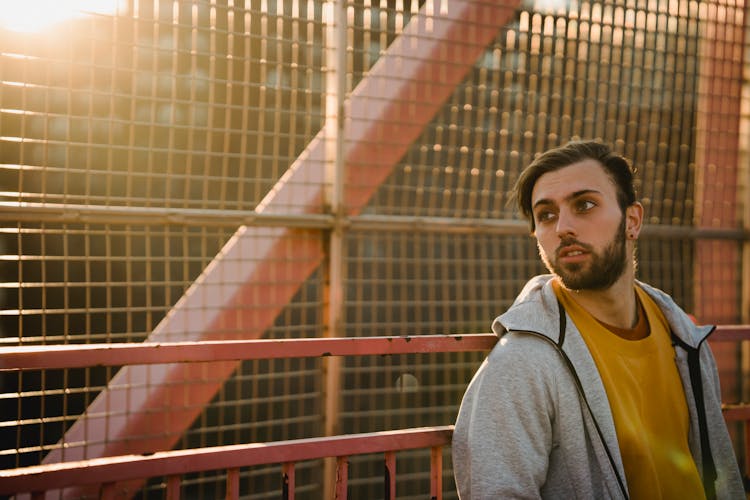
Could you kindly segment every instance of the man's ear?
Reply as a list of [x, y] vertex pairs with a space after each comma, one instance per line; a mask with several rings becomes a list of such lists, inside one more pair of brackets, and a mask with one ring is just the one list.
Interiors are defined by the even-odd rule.
[[636, 201], [626, 208], [625, 216], [626, 218], [626, 235], [628, 239], [635, 240], [637, 239], [642, 228], [644, 213], [644, 208], [642, 204]]

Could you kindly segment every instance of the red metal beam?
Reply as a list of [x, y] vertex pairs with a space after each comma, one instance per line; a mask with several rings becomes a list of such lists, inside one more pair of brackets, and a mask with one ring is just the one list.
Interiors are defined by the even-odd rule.
[[[0, 371], [40, 369], [58, 369], [103, 366], [113, 366], [268, 359], [361, 355], [386, 355], [424, 353], [489, 351], [498, 340], [495, 334], [402, 336], [354, 338], [320, 338], [158, 343], [146, 342], [138, 344], [128, 343], [73, 345], [52, 345], [0, 347]], [[710, 338], [711, 342], [739, 342], [750, 339], [750, 325], [720, 325]]]
[[[744, 0], [727, 0], [726, 2], [701, 4], [696, 129], [696, 173], [695, 224], [699, 230], [740, 228], [737, 213], [739, 178], [739, 143], [742, 106], [742, 88], [746, 22]], [[694, 314], [700, 321], [708, 323], [731, 323], [741, 320], [740, 304], [742, 262], [739, 242], [735, 241], [700, 239], [695, 242], [694, 275]], [[718, 369], [723, 379], [722, 399], [736, 401], [741, 386], [737, 364], [740, 347], [736, 345], [714, 346]]]
[[[345, 163], [348, 169], [344, 197], [350, 214], [358, 213], [465, 76], [504, 24], [510, 20], [521, 0], [452, 0], [433, 13], [434, 2], [426, 3], [351, 94], [345, 108]], [[150, 342], [259, 338], [325, 256], [316, 234], [284, 229], [242, 226], [148, 338]], [[79, 419], [67, 432], [59, 446], [45, 457], [44, 463], [171, 449], [239, 364], [234, 361], [207, 363], [122, 368]], [[257, 207], [259, 213], [315, 213], [321, 210], [324, 191], [325, 137], [321, 131]], [[73, 490], [69, 496], [81, 494]]]
[[0, 494], [7, 495], [37, 491], [42, 487], [47, 490], [87, 485], [111, 484], [154, 477], [174, 477], [196, 472], [219, 470], [229, 470], [267, 464], [282, 464], [323, 458], [331, 456], [340, 457], [355, 455], [438, 447], [450, 444], [453, 426], [438, 426], [338, 436], [265, 443], [258, 443], [161, 452], [146, 456], [137, 455], [108, 457], [81, 461], [43, 465], [0, 471]]
[[[498, 339], [495, 334], [473, 334], [469, 335], [433, 335], [393, 337], [278, 339], [232, 341], [217, 341], [170, 343], [140, 343], [25, 346], [0, 348], [0, 371], [38, 369], [57, 369], [83, 367], [138, 365], [195, 362], [206, 362], [356, 355], [384, 355], [422, 353], [483, 351], [491, 349]], [[744, 329], [746, 338], [750, 339], [750, 325]]]
[[721, 325], [716, 327], [716, 331], [708, 338], [712, 342], [738, 342], [750, 340], [750, 325]]
[[722, 411], [725, 421], [746, 421], [750, 423], [750, 404], [727, 404], [722, 406]]
[[[737, 217], [740, 125], [742, 106], [742, 80], [744, 37], [744, 0], [730, 0], [722, 5], [707, 3], [701, 17], [701, 30], [699, 57], [699, 77], [696, 125], [696, 194], [695, 207], [696, 225], [698, 229], [739, 229]], [[696, 245], [695, 274], [695, 314], [701, 321], [709, 323], [731, 323], [739, 320], [739, 282], [740, 262], [739, 245], [735, 241], [699, 240]]]

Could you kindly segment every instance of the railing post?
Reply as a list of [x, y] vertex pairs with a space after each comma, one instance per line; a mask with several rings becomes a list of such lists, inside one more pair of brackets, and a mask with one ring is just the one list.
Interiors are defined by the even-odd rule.
[[295, 466], [294, 462], [288, 462], [283, 464], [282, 469], [282, 476], [283, 480], [282, 489], [282, 500], [294, 500], [295, 496]]
[[348, 457], [344, 456], [336, 459], [337, 464], [336, 471], [335, 494], [335, 500], [346, 500], [347, 496], [348, 480]]
[[166, 496], [166, 500], [179, 500], [181, 493], [181, 481], [180, 476], [172, 475], [167, 478]]
[[238, 468], [232, 468], [227, 471], [226, 488], [226, 500], [237, 500], [240, 494], [239, 489], [240, 473]]
[[430, 498], [433, 500], [442, 500], [442, 446], [436, 446], [431, 448], [431, 487]]
[[385, 500], [396, 500], [396, 467], [395, 452], [389, 451], [385, 453], [384, 489], [385, 488], [384, 496]]

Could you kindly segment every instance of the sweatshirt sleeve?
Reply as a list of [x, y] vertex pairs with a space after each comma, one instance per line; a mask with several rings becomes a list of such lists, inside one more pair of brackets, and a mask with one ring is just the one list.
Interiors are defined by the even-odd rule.
[[454, 473], [460, 499], [540, 498], [540, 491], [546, 479], [550, 452], [554, 443], [553, 428], [556, 407], [552, 371], [540, 368], [559, 361], [552, 346], [545, 341], [526, 334], [511, 333], [502, 337], [475, 375], [463, 398], [455, 426], [452, 449]]

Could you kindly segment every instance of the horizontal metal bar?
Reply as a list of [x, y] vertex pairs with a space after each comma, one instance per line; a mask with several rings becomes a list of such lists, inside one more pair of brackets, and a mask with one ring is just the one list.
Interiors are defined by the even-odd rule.
[[[471, 233], [502, 235], [530, 235], [529, 225], [525, 220], [509, 219], [447, 217], [401, 216], [361, 215], [356, 217], [351, 217], [346, 220], [346, 228], [353, 230], [364, 231], [368, 230], [458, 233], [462, 234]], [[750, 231], [728, 228], [699, 228], [688, 226], [643, 225], [642, 234], [646, 237], [664, 239], [723, 239], [750, 240]]]
[[750, 240], [750, 231], [739, 228], [716, 228], [685, 226], [679, 226], [657, 225], [651, 224], [643, 226], [642, 235], [649, 238], [668, 239], [716, 239], [745, 241]]
[[[332, 228], [335, 222], [333, 215], [321, 214], [273, 214], [251, 211], [169, 208], [60, 204], [0, 201], [0, 220], [16, 222], [41, 222], [71, 224], [173, 225], [197, 226], [206, 225], [229, 227], [237, 227], [242, 225], [277, 226], [318, 229]], [[509, 234], [529, 234], [528, 225], [525, 221], [499, 219], [363, 215], [340, 219], [342, 225], [352, 230], [363, 231], [369, 230], [402, 231], [452, 232], [464, 233], [471, 232]]]
[[722, 411], [725, 421], [746, 421], [750, 422], [750, 404], [723, 404], [722, 407]]
[[750, 340], [750, 324], [742, 324], [740, 325], [718, 325], [714, 333], [709, 338], [710, 341], [723, 342], [737, 342]]
[[[497, 341], [496, 334], [480, 334], [329, 338], [270, 339], [255, 340], [158, 343], [152, 342], [14, 346], [0, 347], [0, 371], [35, 369], [57, 369], [102, 366], [113, 366], [195, 362], [204, 362], [336, 356], [389, 355], [402, 354], [487, 351], [491, 349]], [[709, 339], [713, 342], [735, 342], [750, 340], [750, 325], [720, 325]]]
[[[235, 228], [244, 225], [279, 226], [303, 229], [330, 229], [336, 224], [335, 217], [329, 214], [293, 214], [265, 213], [253, 211], [171, 208], [62, 204], [0, 201], [0, 221], [72, 224], [170, 225], [189, 226], [214, 226]], [[434, 232], [464, 234], [529, 235], [529, 227], [526, 221], [513, 219], [377, 215], [361, 215], [342, 218], [338, 224], [352, 231]], [[677, 238], [692, 239], [726, 239], [742, 241], [750, 240], [750, 231], [737, 228], [698, 228], [690, 226], [645, 225], [642, 232], [645, 237], [671, 239]]]
[[529, 235], [528, 223], [520, 220], [504, 219], [476, 218], [442, 217], [361, 215], [348, 218], [346, 222], [346, 228], [355, 231], [375, 231], [373, 230], [400, 232], [431, 232], [471, 234]]
[[253, 211], [165, 208], [83, 205], [12, 202], [0, 202], [0, 220], [18, 222], [38, 222], [69, 224], [102, 224], [147, 225], [218, 226], [235, 228], [243, 225], [280, 226], [298, 228], [323, 229], [333, 226], [333, 216], [324, 214], [276, 214]]
[[133, 455], [109, 457], [20, 468], [0, 471], [0, 494], [10, 494], [34, 491], [40, 487], [49, 490], [73, 486], [109, 483], [153, 477], [166, 477], [213, 470], [222, 470], [259, 465], [311, 460], [334, 456], [336, 457], [427, 448], [448, 445], [451, 440], [453, 425], [356, 434], [273, 442], [223, 446], [160, 452], [149, 455]]
[[491, 349], [497, 340], [495, 334], [474, 334], [470, 335], [440, 335], [340, 338], [308, 338], [296, 339], [159, 343], [74, 344], [0, 347], [0, 371], [34, 369], [56, 369], [80, 367], [137, 365], [185, 362], [208, 362], [240, 360], [363, 355], [373, 355], [481, 351]]

